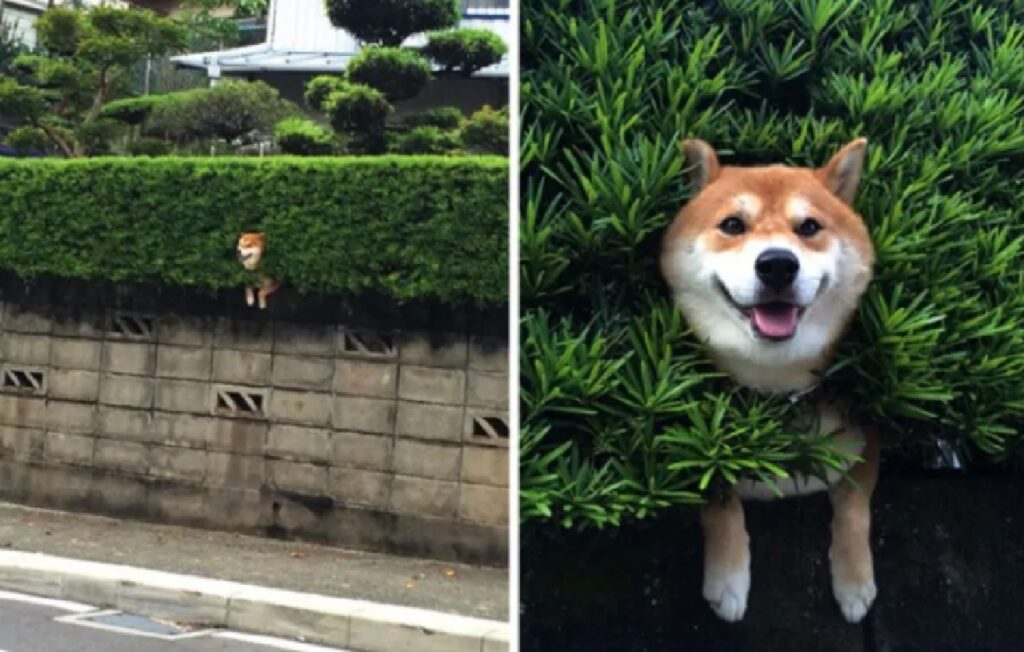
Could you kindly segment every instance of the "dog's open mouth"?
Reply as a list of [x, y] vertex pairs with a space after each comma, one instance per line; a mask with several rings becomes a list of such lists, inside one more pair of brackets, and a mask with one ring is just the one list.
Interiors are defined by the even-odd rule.
[[755, 306], [749, 309], [750, 318], [755, 332], [763, 337], [774, 340], [783, 340], [791, 338], [796, 333], [801, 311], [799, 306], [782, 302], [773, 302]]
[[755, 335], [762, 338], [775, 341], [783, 341], [792, 338], [795, 334], [804, 308], [796, 304], [783, 301], [772, 301], [750, 306], [743, 306], [736, 302], [728, 290], [720, 280], [715, 279], [719, 290], [729, 303], [750, 322]]

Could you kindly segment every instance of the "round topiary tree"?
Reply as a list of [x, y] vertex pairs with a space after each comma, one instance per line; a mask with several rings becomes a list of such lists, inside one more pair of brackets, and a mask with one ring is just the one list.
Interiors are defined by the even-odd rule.
[[435, 126], [419, 126], [402, 135], [396, 139], [393, 149], [396, 153], [409, 154], [445, 154], [459, 149], [460, 145], [458, 134], [451, 131], [447, 131]]
[[43, 13], [34, 25], [41, 54], [21, 55], [12, 63], [19, 79], [0, 78], [0, 113], [41, 129], [66, 157], [83, 156], [96, 149], [100, 142], [95, 138], [106, 128], [92, 124], [101, 121], [103, 106], [115, 98], [124, 86], [125, 80], [137, 64], [148, 56], [161, 56], [179, 49], [184, 42], [184, 33], [178, 24], [147, 11], [101, 6], [83, 10], [67, 7], [54, 7]]
[[410, 127], [429, 126], [437, 127], [443, 130], [451, 130], [458, 129], [464, 120], [464, 116], [461, 110], [456, 107], [449, 106], [447, 107], [440, 107], [409, 116], [405, 120], [405, 124]]
[[367, 153], [380, 153], [386, 148], [385, 126], [388, 115], [393, 111], [393, 107], [389, 104], [381, 92], [369, 86], [358, 84], [348, 84], [342, 89], [332, 93], [323, 101], [323, 106], [334, 129], [351, 135], [353, 139], [352, 144], [355, 149]]
[[229, 143], [250, 133], [270, 134], [277, 122], [298, 112], [296, 106], [280, 98], [278, 91], [262, 81], [252, 82], [231, 80], [210, 88], [193, 89], [164, 95], [157, 101], [145, 126], [146, 133], [178, 142], [211, 138], [219, 138]]
[[507, 156], [509, 148], [509, 121], [506, 109], [496, 110], [489, 106], [484, 106], [464, 122], [461, 131], [461, 139], [468, 149], [479, 152]]
[[274, 139], [283, 153], [304, 156], [315, 156], [328, 155], [334, 152], [337, 145], [335, 136], [331, 131], [318, 123], [304, 118], [292, 117], [284, 119], [276, 125], [274, 131]]
[[115, 120], [124, 124], [134, 126], [142, 124], [148, 117], [156, 106], [166, 97], [162, 95], [147, 95], [139, 97], [128, 98], [112, 101], [102, 107], [101, 116], [105, 118]]
[[74, 131], [75, 138], [80, 145], [84, 154], [88, 156], [96, 156], [110, 154], [115, 140], [121, 136], [125, 128], [123, 125], [113, 120], [101, 119], [79, 125]]
[[428, 35], [428, 43], [422, 50], [424, 54], [445, 71], [450, 72], [457, 72], [467, 77], [484, 68], [499, 63], [508, 50], [507, 45], [499, 36], [490, 30], [466, 28], [432, 33]]
[[325, 100], [331, 93], [343, 89], [347, 84], [344, 77], [333, 75], [321, 75], [311, 79], [307, 83], [304, 94], [304, 100], [308, 107], [316, 111], [324, 111], [323, 105]]
[[362, 42], [387, 46], [399, 46], [410, 36], [417, 33], [448, 28], [457, 24], [461, 13], [461, 0], [327, 0], [327, 9], [331, 22], [337, 27], [347, 30]]
[[364, 84], [381, 91], [389, 102], [396, 102], [410, 99], [418, 94], [431, 78], [430, 64], [422, 55], [413, 50], [389, 47], [370, 47], [363, 50], [351, 60], [346, 70], [348, 80], [354, 83]]

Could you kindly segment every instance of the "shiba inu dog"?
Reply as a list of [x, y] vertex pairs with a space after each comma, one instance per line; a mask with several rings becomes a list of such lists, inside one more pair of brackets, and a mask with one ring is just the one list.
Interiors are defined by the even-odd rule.
[[[238, 259], [246, 270], [257, 271], [265, 249], [265, 239], [262, 233], [247, 232], [240, 235], [237, 245], [237, 253]], [[260, 285], [256, 287], [245, 287], [245, 296], [247, 305], [252, 306], [258, 301], [259, 309], [267, 309], [267, 297], [280, 287], [280, 282], [260, 274]]]
[[[713, 147], [700, 140], [686, 140], [683, 145], [696, 195], [684, 206], [666, 233], [661, 258], [661, 269], [689, 326], [706, 345], [717, 366], [740, 384], [762, 392], [796, 394], [814, 388], [872, 276], [874, 251], [867, 229], [852, 205], [863, 167], [867, 142], [860, 138], [844, 146], [823, 168], [721, 166]], [[777, 485], [788, 496], [829, 489], [833, 511], [830, 558], [833, 593], [847, 621], [858, 622], [865, 616], [876, 595], [869, 538], [871, 496], [877, 479], [878, 444], [873, 433], [865, 433], [848, 421], [841, 400], [813, 399], [822, 432], [836, 432], [840, 446], [862, 459], [848, 469], [852, 484], [837, 473], [825, 482], [811, 478], [794, 478]], [[772, 498], [776, 494], [759, 482], [743, 481], [727, 497], [704, 506], [701, 516], [705, 546], [703, 595], [720, 618], [735, 622], [744, 616], [750, 584], [749, 540], [740, 498]]]

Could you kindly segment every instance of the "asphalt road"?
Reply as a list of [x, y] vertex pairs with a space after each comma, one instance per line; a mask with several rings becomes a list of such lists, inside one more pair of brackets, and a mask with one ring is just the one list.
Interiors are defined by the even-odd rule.
[[77, 611], [50, 604], [36, 604], [34, 598], [6, 594], [0, 597], [0, 652], [272, 652], [276, 650], [290, 650], [298, 652], [342, 652], [329, 648], [261, 637], [248, 637], [221, 631], [197, 638], [178, 639], [172, 641], [95, 629], [76, 624], [56, 621], [56, 618], [74, 615]]

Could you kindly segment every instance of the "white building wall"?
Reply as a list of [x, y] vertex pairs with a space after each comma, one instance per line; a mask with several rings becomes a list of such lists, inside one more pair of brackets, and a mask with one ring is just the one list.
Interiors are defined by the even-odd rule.
[[[49, 4], [47, 0], [4, 0], [3, 17], [3, 22], [13, 27], [25, 45], [32, 49], [36, 48], [37, 40], [34, 25], [38, 16], [48, 8]], [[127, 6], [127, 3], [119, 0], [84, 0], [84, 4], [88, 6], [98, 6], [103, 4], [122, 7]], [[70, 0], [58, 0], [54, 5], [70, 4]]]
[[4, 9], [3, 18], [4, 23], [8, 25], [26, 46], [30, 48], [35, 48], [37, 42], [34, 24], [38, 15], [38, 12], [7, 4]]

